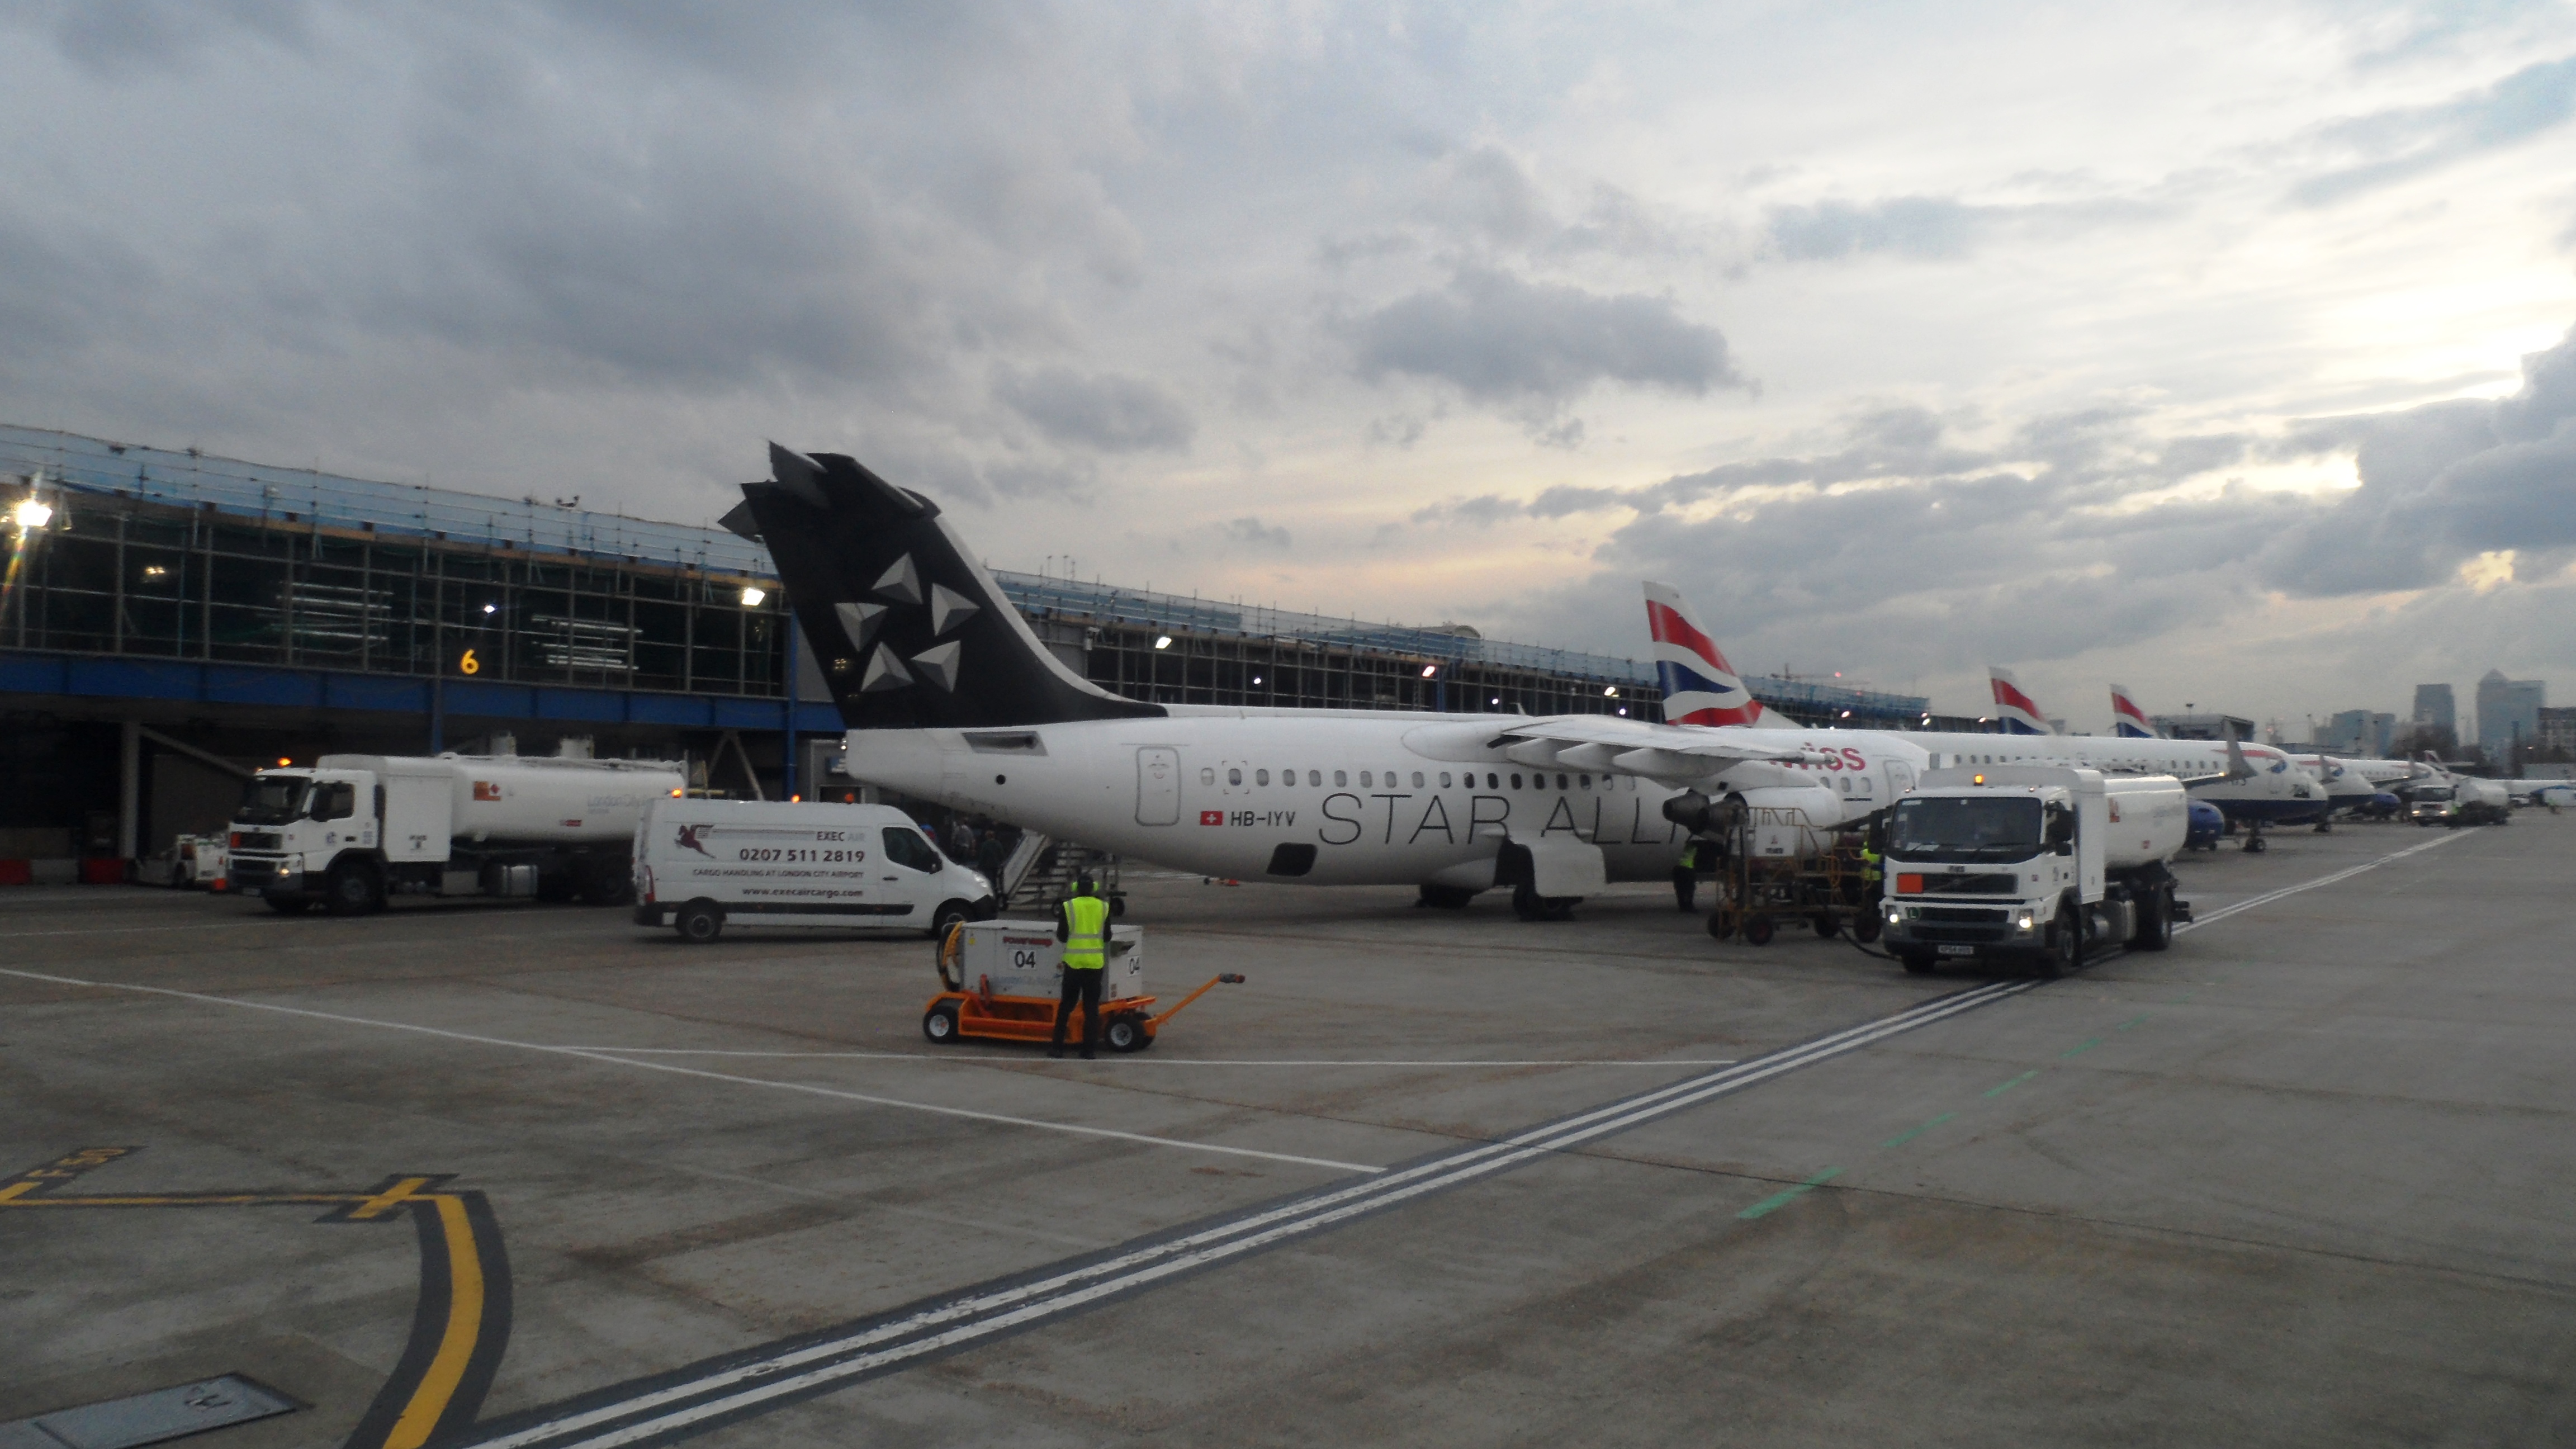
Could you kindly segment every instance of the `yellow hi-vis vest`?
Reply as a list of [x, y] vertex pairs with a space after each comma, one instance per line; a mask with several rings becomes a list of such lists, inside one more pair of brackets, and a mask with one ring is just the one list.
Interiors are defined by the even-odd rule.
[[1063, 903], [1069, 926], [1068, 937], [1063, 946], [1063, 964], [1067, 970], [1100, 970], [1105, 968], [1105, 946], [1110, 907], [1106, 900], [1095, 896], [1076, 896]]

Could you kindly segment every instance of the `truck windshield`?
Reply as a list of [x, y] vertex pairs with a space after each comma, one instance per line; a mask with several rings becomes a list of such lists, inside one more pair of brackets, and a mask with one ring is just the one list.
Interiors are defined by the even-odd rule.
[[302, 815], [311, 781], [308, 776], [263, 774], [255, 777], [247, 784], [242, 801], [234, 816], [236, 823], [260, 825], [280, 825], [296, 820]]
[[2042, 809], [2035, 798], [1968, 798], [1916, 797], [1899, 802], [1888, 835], [1888, 855], [1911, 860], [1958, 861], [2015, 861], [2037, 854], [2042, 844]]
[[2413, 792], [2413, 798], [2420, 802], [2432, 802], [2447, 801], [2453, 798], [2452, 790], [2446, 787], [2427, 787], [2418, 789]]

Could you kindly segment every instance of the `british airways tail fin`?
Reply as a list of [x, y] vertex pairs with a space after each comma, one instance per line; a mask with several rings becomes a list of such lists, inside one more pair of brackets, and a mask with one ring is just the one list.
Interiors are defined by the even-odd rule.
[[1766, 709], [1756, 702], [1676, 588], [1648, 580], [1643, 587], [1658, 680], [1664, 692], [1663, 708], [1667, 723], [1712, 726], [1747, 726], [1777, 722], [1782, 727], [1795, 727], [1775, 715], [1765, 721]]
[[2125, 738], [2156, 738], [2154, 726], [2125, 686], [2114, 683], [2110, 687], [2115, 735]]
[[1044, 648], [1025, 620], [928, 499], [890, 484], [845, 455], [801, 455], [772, 443], [770, 480], [744, 485], [745, 502], [722, 520], [729, 529], [764, 542], [849, 728], [972, 728], [1165, 715], [1163, 707], [1110, 694], [1073, 673]]
[[1990, 687], [1997, 714], [2005, 733], [2045, 735], [2055, 733], [2047, 717], [2033, 699], [2018, 686], [2012, 671], [2001, 666], [1990, 665]]

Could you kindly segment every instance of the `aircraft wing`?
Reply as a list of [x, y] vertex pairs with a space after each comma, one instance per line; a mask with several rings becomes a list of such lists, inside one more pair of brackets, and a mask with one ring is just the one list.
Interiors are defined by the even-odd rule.
[[2197, 789], [2252, 777], [2257, 773], [2246, 759], [2238, 742], [2231, 738], [2227, 742], [2227, 766], [2225, 770], [2210, 774], [2178, 777], [2187, 790]]
[[2169, 771], [2122, 770], [2123, 775], [2146, 774], [2172, 774], [2188, 791], [2253, 777], [2257, 773], [2246, 759], [2238, 743], [2230, 739], [2228, 743], [2227, 767], [2221, 771], [2195, 775], [2186, 775]]
[[1500, 748], [1510, 760], [1536, 767], [1567, 767], [1637, 775], [1669, 782], [1702, 779], [1733, 762], [1825, 763], [1826, 753], [1793, 742], [1745, 738], [1749, 731], [1649, 723], [1606, 716], [1574, 715], [1533, 720], [1505, 727], [1488, 738], [1488, 748]]

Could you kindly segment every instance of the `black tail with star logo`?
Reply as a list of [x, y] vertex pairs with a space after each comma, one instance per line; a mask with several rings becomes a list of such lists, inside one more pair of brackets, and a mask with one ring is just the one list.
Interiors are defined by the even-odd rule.
[[1164, 715], [1162, 707], [1110, 694], [1071, 672], [1040, 643], [1026, 621], [926, 498], [888, 483], [845, 455], [801, 455], [772, 443], [770, 481], [744, 485], [745, 503], [724, 519], [727, 527], [763, 542], [850, 728], [979, 728]]

